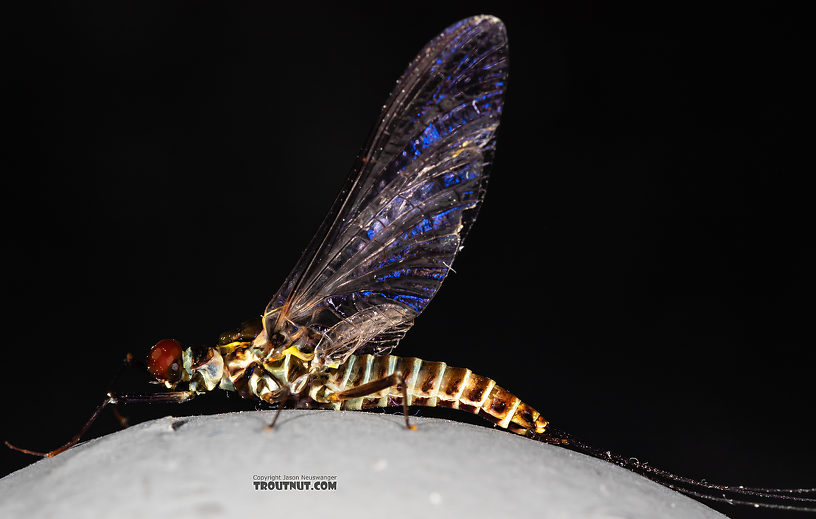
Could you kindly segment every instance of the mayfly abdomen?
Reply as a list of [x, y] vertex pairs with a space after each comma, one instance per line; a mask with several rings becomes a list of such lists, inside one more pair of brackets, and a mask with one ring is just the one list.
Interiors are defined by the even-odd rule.
[[[377, 356], [367, 355], [351, 355], [348, 360], [337, 368], [329, 369], [324, 384], [312, 388], [312, 397], [318, 401], [329, 401], [329, 395], [353, 389], [367, 383], [385, 378], [395, 373], [401, 373], [405, 380], [409, 406], [442, 407], [457, 409], [479, 415], [501, 427], [520, 434], [542, 434], [549, 423], [537, 411], [514, 395], [496, 384], [494, 380], [475, 374], [469, 369], [449, 366], [443, 362], [434, 362], [412, 357], [399, 357], [391, 355]], [[356, 410], [398, 406], [403, 404], [402, 387], [392, 386], [375, 393], [360, 397], [331, 403], [335, 409]]]

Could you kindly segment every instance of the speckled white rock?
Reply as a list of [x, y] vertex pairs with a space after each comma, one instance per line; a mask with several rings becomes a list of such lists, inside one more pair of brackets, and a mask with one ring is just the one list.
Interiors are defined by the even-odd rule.
[[[720, 518], [724, 516], [697, 502], [611, 464], [501, 431], [443, 420], [414, 418], [420, 429], [407, 431], [400, 415], [323, 411], [284, 411], [274, 431], [263, 431], [273, 412], [248, 412], [209, 416], [158, 419], [82, 444], [52, 459], [45, 459], [0, 480], [0, 517], [48, 518], [93, 517], [111, 518], [308, 517], [409, 517], [414, 518], [447, 517], [630, 518]], [[336, 476], [337, 490], [256, 490], [254, 482], [267, 476]]]

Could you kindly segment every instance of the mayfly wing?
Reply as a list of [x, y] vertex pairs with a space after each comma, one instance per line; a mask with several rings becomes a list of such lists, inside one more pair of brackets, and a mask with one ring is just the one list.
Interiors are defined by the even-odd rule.
[[439, 289], [481, 204], [503, 103], [508, 66], [506, 32], [501, 20], [490, 16], [477, 16], [457, 22], [427, 44], [406, 69], [383, 109], [379, 121], [330, 212], [302, 256], [264, 312], [264, 338], [306, 326], [321, 337], [315, 353], [325, 364], [338, 364], [360, 348], [379, 354], [393, 348]]

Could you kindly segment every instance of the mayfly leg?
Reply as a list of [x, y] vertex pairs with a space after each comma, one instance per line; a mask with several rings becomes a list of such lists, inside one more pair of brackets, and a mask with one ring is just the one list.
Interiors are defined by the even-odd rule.
[[[409, 412], [407, 387], [404, 375], [400, 372], [396, 372], [391, 375], [367, 383], [351, 389], [332, 394], [329, 399], [334, 402], [341, 402], [346, 400], [368, 396], [392, 387], [397, 387], [401, 388], [403, 400], [402, 404], [405, 419], [406, 427], [411, 430], [415, 430], [416, 426], [410, 423], [409, 418]], [[267, 426], [266, 430], [272, 429], [277, 421], [284, 406], [281, 399], [274, 417], [272, 423]]]
[[368, 396], [392, 387], [397, 387], [401, 388], [402, 394], [402, 404], [406, 427], [411, 430], [415, 430], [417, 426], [411, 424], [409, 420], [409, 415], [408, 396], [406, 380], [402, 372], [398, 371], [390, 375], [361, 385], [351, 389], [332, 394], [329, 398], [331, 401], [338, 402], [346, 400]]
[[52, 457], [76, 445], [105, 408], [109, 405], [127, 404], [134, 403], [183, 403], [188, 401], [194, 397], [196, 393], [193, 391], [178, 391], [172, 392], [157, 393], [150, 395], [114, 395], [109, 393], [103, 402], [98, 406], [89, 419], [76, 435], [69, 440], [66, 444], [54, 450], [47, 452], [42, 452], [34, 451], [18, 447], [5, 440], [5, 445], [14, 450], [28, 454], [43, 457]]
[[52, 451], [44, 453], [21, 448], [15, 446], [9, 442], [5, 441], [6, 446], [14, 450], [28, 454], [45, 457], [50, 457], [54, 456], [76, 444], [106, 406], [110, 404], [114, 404], [112, 410], [120, 425], [124, 428], [128, 426], [128, 419], [119, 412], [115, 404], [110, 401], [110, 397], [114, 392], [118, 382], [125, 370], [137, 364], [132, 354], [128, 352], [123, 359], [118, 369], [108, 384], [107, 398], [103, 403], [99, 405], [85, 425], [68, 443], [61, 447]]
[[266, 426], [265, 430], [269, 430], [273, 429], [280, 415], [285, 403], [290, 396], [288, 389], [286, 389], [285, 392], [278, 396], [277, 397], [277, 409], [273, 420], [270, 424]]

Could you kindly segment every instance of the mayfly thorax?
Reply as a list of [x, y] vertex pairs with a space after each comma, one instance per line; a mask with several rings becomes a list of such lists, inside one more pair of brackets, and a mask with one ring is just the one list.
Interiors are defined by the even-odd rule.
[[409, 429], [408, 406], [447, 407], [477, 414], [505, 429], [554, 444], [563, 445], [618, 464], [691, 495], [716, 500], [724, 491], [756, 501], [764, 498], [811, 503], [815, 500], [800, 496], [810, 489], [740, 489], [689, 480], [594, 448], [552, 429], [539, 412], [487, 377], [448, 364], [390, 354], [440, 288], [482, 204], [493, 156], [508, 76], [508, 52], [505, 26], [493, 16], [475, 16], [455, 23], [427, 44], [408, 66], [385, 105], [370, 138], [326, 218], [304, 252], [258, 320], [247, 322], [236, 330], [222, 334], [213, 347], [185, 348], [176, 340], [162, 340], [150, 349], [146, 368], [168, 391], [140, 396], [109, 394], [75, 437], [58, 449], [44, 453], [11, 447], [34, 455], [53, 456], [75, 445], [105, 407], [122, 403], [183, 402], [220, 388], [280, 408], [287, 407], [355, 410], [401, 406]]

